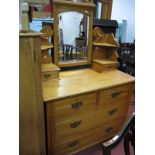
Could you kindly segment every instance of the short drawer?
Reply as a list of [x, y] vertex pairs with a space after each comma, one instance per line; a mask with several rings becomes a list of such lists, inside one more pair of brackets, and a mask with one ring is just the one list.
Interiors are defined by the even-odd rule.
[[125, 85], [117, 87], [116, 87], [101, 91], [100, 93], [99, 91], [99, 105], [109, 105], [113, 103], [116, 103], [122, 100], [123, 102], [123, 100], [126, 101], [128, 100], [129, 102], [129, 97], [131, 96], [132, 88], [133, 88], [133, 84], [127, 84], [129, 85]]
[[125, 118], [128, 107], [127, 107], [126, 103], [123, 103], [121, 102], [116, 105], [112, 107], [108, 107], [98, 110], [94, 112], [89, 113], [80, 117], [71, 118], [68, 120], [60, 122], [57, 122], [55, 125], [55, 130], [56, 134], [55, 141], [57, 143], [59, 143], [66, 140], [73, 139], [73, 138], [88, 132], [95, 130], [96, 128], [100, 128], [104, 126], [103, 124], [109, 124], [106, 122], [110, 122], [117, 119], [118, 120], [121, 118]]
[[46, 63], [41, 65], [42, 76], [42, 80], [47, 81], [45, 80], [55, 79], [59, 78], [59, 74], [60, 68], [55, 65], [55, 64], [50, 63]]
[[102, 128], [96, 128], [96, 129], [86, 133], [79, 135], [81, 136], [75, 137], [72, 140], [64, 141], [62, 143], [55, 145], [55, 155], [61, 155], [72, 154], [78, 151], [93, 145], [98, 143], [104, 141], [109, 138], [116, 134], [118, 132], [122, 125], [123, 121], [122, 119], [116, 120], [114, 120], [107, 124], [106, 122]]
[[52, 104], [54, 104], [54, 112], [55, 120], [56, 122], [61, 121], [72, 118], [73, 117], [81, 116], [82, 115], [95, 110], [96, 106], [96, 93], [91, 93], [91, 94], [76, 96], [78, 97], [67, 98], [69, 99], [64, 99], [57, 101], [56, 101]]
[[55, 79], [59, 78], [59, 71], [51, 71], [49, 72], [43, 72], [42, 75], [42, 80], [47, 81], [45, 80]]
[[98, 72], [100, 72], [112, 70], [116, 70], [117, 68], [117, 63], [109, 64], [102, 64], [94, 62], [92, 62], [92, 69]]

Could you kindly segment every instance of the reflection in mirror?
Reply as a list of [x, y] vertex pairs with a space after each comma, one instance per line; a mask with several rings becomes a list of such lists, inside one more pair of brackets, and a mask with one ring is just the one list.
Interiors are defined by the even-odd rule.
[[82, 61], [86, 61], [88, 58], [88, 43], [89, 21], [89, 17], [85, 14], [84, 13], [82, 14], [78, 12], [72, 11], [68, 11], [70, 12], [64, 12], [59, 14], [59, 24], [58, 28], [59, 32], [59, 64], [79, 62]]

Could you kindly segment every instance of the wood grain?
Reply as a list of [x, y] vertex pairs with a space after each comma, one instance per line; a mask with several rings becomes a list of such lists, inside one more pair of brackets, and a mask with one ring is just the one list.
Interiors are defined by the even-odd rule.
[[20, 146], [19, 147], [19, 151], [21, 155], [46, 155], [45, 148], [45, 138], [44, 121], [44, 117], [43, 102], [41, 86], [41, 55], [40, 46], [40, 34], [28, 33], [26, 34], [22, 34], [20, 35], [19, 44], [19, 94], [19, 133], [20, 131], [19, 142]]
[[98, 143], [103, 141], [117, 133], [120, 128], [122, 124], [125, 120], [127, 113], [133, 88], [134, 78], [128, 75], [116, 70], [102, 73], [98, 73], [90, 69], [83, 69], [79, 70], [60, 72], [60, 80], [53, 80], [49, 82], [43, 82], [43, 88], [49, 86], [57, 91], [58, 94], [54, 93], [55, 97], [48, 100], [44, 103], [46, 108], [47, 132], [48, 136], [48, 154], [59, 155], [73, 154], [90, 146]]
[[90, 92], [94, 92], [98, 90], [103, 90], [111, 87], [118, 86], [124, 84], [133, 83], [134, 81], [134, 77], [131, 76], [120, 71], [116, 70], [100, 73], [98, 73], [90, 69], [79, 69], [81, 70], [76, 70], [60, 72], [60, 79], [56, 80], [43, 81], [43, 98], [45, 102], [59, 99], [66, 97], [69, 97], [81, 94], [89, 93]]

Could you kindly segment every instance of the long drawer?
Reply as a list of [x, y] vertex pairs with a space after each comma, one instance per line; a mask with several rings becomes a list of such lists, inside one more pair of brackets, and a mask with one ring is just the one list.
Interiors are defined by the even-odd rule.
[[57, 101], [53, 102], [54, 106], [55, 115], [54, 115], [56, 123], [58, 121], [62, 121], [68, 119], [69, 119], [75, 116], [80, 116], [85, 113], [93, 111], [96, 109], [96, 93], [92, 93], [90, 94], [77, 96], [75, 97], [64, 99]]
[[108, 119], [108, 122], [110, 122], [114, 120], [114, 119], [118, 119], [118, 121], [120, 117], [125, 117], [127, 111], [127, 107], [126, 106], [127, 102], [126, 101], [122, 101], [120, 102], [119, 102], [112, 107], [106, 107], [102, 109], [95, 111], [96, 112], [86, 113], [85, 115], [73, 118], [70, 119], [65, 121], [59, 122], [56, 123], [55, 126], [56, 137], [55, 142], [58, 143], [68, 139], [71, 139], [78, 136], [91, 131], [97, 128], [103, 127], [105, 123]]
[[63, 142], [61, 144], [55, 145], [54, 149], [55, 151], [54, 155], [65, 155], [72, 154], [78, 151], [88, 147], [92, 145], [96, 144], [111, 137], [117, 133], [122, 125], [122, 124], [124, 120], [119, 119], [121, 120], [116, 119], [118, 120], [114, 120], [109, 123], [105, 124], [105, 126], [101, 128], [95, 129], [97, 130], [92, 130], [91, 132], [85, 133], [85, 134], [78, 137], [75, 137], [74, 139]]

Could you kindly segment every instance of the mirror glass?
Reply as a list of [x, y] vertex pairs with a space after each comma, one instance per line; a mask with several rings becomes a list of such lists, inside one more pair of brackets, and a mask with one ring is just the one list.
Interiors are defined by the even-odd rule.
[[58, 16], [59, 18], [58, 28], [59, 36], [58, 34], [59, 42], [59, 64], [63, 64], [74, 63], [83, 61], [87, 61], [88, 57], [88, 44], [89, 20], [89, 16], [84, 13], [81, 13], [73, 11], [67, 11], [69, 12], [64, 12], [59, 14]]

